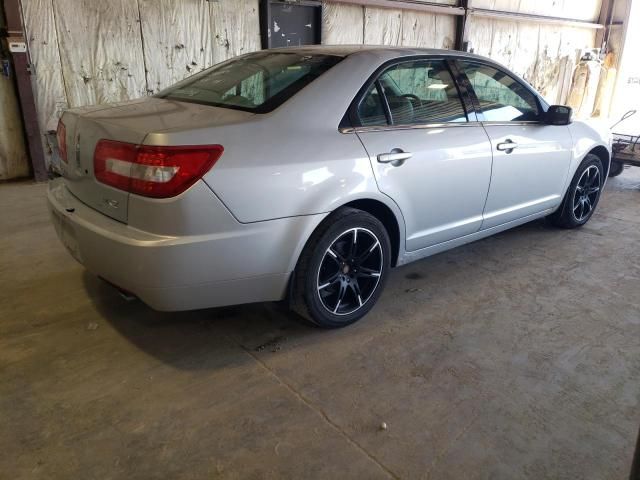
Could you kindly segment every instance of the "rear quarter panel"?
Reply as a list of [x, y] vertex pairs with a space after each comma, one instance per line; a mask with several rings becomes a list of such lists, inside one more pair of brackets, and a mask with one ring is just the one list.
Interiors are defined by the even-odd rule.
[[226, 125], [207, 128], [171, 129], [147, 135], [144, 143], [154, 145], [221, 143], [225, 153], [203, 179], [242, 224], [286, 217], [317, 214], [329, 212], [352, 200], [363, 198], [383, 198], [386, 203], [390, 200], [379, 192], [366, 151], [356, 135], [339, 133], [338, 126], [349, 105], [365, 81], [382, 61], [375, 55], [362, 54], [352, 57], [348, 57], [295, 95], [279, 108], [268, 114], [257, 115], [252, 119], [239, 125]]

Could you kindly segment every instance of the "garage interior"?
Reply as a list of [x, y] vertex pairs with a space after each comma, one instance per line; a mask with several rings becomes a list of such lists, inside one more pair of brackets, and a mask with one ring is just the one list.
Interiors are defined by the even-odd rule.
[[629, 167], [608, 182], [597, 212], [586, 227], [561, 232], [540, 221], [393, 270], [380, 302], [364, 321], [342, 330], [326, 331], [310, 327], [277, 304], [255, 304], [173, 314], [155, 312], [140, 302], [124, 300], [113, 288], [85, 271], [58, 242], [46, 206], [46, 180], [56, 155], [55, 132], [58, 117], [67, 108], [124, 101], [150, 94], [230, 57], [299, 39], [291, 29], [277, 30], [273, 19], [296, 10], [313, 26], [304, 43], [397, 45], [467, 50], [496, 59], [520, 75], [553, 103], [572, 105], [576, 117], [612, 123], [640, 101], [640, 80], [634, 62], [634, 29], [640, 28], [640, 6], [631, 0], [450, 0], [432, 1], [352, 0], [283, 2], [251, 0], [115, 0], [1, 0], [0, 5], [0, 103], [0, 233], [0, 478], [557, 478], [628, 479], [640, 420], [640, 260], [636, 250], [640, 240], [640, 168]]

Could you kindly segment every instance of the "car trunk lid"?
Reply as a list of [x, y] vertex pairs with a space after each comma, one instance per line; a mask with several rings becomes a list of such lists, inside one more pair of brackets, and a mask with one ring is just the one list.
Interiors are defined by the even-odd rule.
[[180, 128], [211, 127], [241, 122], [254, 115], [235, 110], [153, 98], [146, 98], [130, 102], [109, 106], [81, 108], [67, 111], [62, 118], [66, 131], [67, 159], [62, 164], [62, 171], [68, 190], [82, 202], [108, 216], [122, 222], [127, 223], [129, 193], [103, 184], [96, 179], [94, 171], [94, 154], [96, 146], [100, 140], [113, 140], [126, 143], [143, 144], [146, 136], [151, 133]]

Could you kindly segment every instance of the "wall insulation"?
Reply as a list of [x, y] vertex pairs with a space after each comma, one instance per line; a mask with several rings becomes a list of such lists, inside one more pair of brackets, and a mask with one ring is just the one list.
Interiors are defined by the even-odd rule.
[[260, 0], [220, 0], [213, 2], [202, 0], [113, 0], [106, 2], [91, 0], [22, 0], [26, 32], [35, 73], [35, 87], [41, 132], [54, 129], [61, 110], [92, 104], [123, 101], [153, 93], [190, 75], [228, 58], [260, 49], [258, 6]]
[[[372, 44], [402, 46], [415, 46], [429, 48], [452, 48], [455, 36], [456, 23], [454, 16], [401, 9], [366, 7], [339, 3], [323, 2], [323, 27], [322, 36], [324, 44]], [[439, 3], [453, 3], [449, 1]]]
[[595, 30], [587, 28], [579, 28], [538, 23], [522, 22], [514, 22], [484, 18], [473, 18], [470, 24], [469, 39], [475, 53], [489, 57], [505, 65], [521, 76], [537, 89], [549, 102], [562, 104], [566, 102], [574, 68], [579, 58], [580, 50], [594, 46], [595, 38]]
[[[29, 175], [29, 164], [25, 147], [22, 123], [20, 115], [19, 106], [14, 85], [12, 78], [0, 75], [0, 180], [5, 180], [22, 177]], [[9, 54], [6, 42], [0, 45], [0, 59]], [[0, 0], [0, 27], [4, 26], [4, 19], [3, 4]], [[5, 42], [1, 38], [0, 42]]]
[[480, 8], [505, 11], [516, 13], [520, 13], [564, 18], [592, 22], [596, 21], [599, 16], [601, 5], [601, 0], [472, 0], [472, 4], [473, 8]]
[[[595, 29], [581, 28], [525, 21], [516, 21], [472, 16], [469, 22], [468, 38], [475, 53], [490, 57], [502, 63], [523, 77], [541, 92], [552, 103], [565, 103], [571, 84], [572, 73], [582, 49], [594, 47]], [[451, 15], [430, 13], [400, 9], [367, 7], [329, 2], [324, 2], [323, 42], [328, 44], [341, 43], [356, 43], [411, 46], [452, 49], [456, 31], [455, 17]], [[473, 7], [522, 13], [558, 16], [592, 22], [597, 20], [602, 0], [473, 0]], [[450, 0], [441, 3], [456, 4]]]

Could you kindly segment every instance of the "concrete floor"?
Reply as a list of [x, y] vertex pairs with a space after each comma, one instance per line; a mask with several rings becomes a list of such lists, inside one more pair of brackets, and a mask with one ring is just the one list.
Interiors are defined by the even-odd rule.
[[82, 270], [58, 243], [46, 212], [43, 185], [7, 184], [0, 186], [0, 462], [0, 478], [150, 479], [159, 478], [442, 478], [621, 479], [627, 476], [640, 417], [640, 170], [632, 169], [610, 182], [596, 215], [585, 229], [570, 231], [556, 230], [539, 221], [394, 271], [379, 306], [361, 323], [340, 331], [321, 331], [303, 326], [273, 305], [253, 305], [180, 314], [159, 314], [138, 303], [126, 303], [110, 288]]

